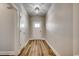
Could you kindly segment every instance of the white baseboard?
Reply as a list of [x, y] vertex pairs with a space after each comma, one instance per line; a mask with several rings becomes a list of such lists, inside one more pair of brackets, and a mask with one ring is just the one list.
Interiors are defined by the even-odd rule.
[[[9, 55], [18, 55], [23, 48], [24, 47], [26, 46], [29, 40], [31, 40], [30, 38], [20, 49], [16, 51], [16, 54], [15, 51], [8, 51], [9, 53]], [[44, 40], [45, 40], [50, 47], [56, 55], [56, 56], [60, 56], [60, 54], [51, 46], [47, 40], [43, 39]], [[75, 55], [75, 56], [79, 56], [79, 55]]]
[[15, 55], [18, 55], [21, 51], [27, 44], [29, 40], [27, 40], [27, 42], [21, 47], [20, 48], [20, 49], [16, 51]]
[[45, 40], [46, 42], [56, 55], [56, 56], [60, 56], [60, 54], [51, 46], [47, 40]]
[[14, 53], [16, 52], [14, 51], [0, 51], [0, 55], [16, 55]]

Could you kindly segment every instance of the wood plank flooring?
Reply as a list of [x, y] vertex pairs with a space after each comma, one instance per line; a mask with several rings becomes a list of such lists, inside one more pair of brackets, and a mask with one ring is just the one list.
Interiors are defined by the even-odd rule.
[[54, 52], [52, 50], [48, 45], [45, 40], [29, 40], [29, 41], [25, 47], [23, 48], [18, 56], [56, 56]]

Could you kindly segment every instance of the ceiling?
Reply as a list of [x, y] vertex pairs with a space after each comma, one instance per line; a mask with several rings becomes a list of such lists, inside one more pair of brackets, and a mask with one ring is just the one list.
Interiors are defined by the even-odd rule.
[[[38, 15], [42, 16], [46, 14], [51, 5], [51, 3], [24, 3], [23, 5], [29, 15], [33, 16]], [[39, 12], [37, 13], [35, 12], [35, 8], [38, 7], [39, 8]]]
[[[15, 4], [19, 11], [22, 11], [22, 6], [24, 10], [25, 9], [27, 13], [31, 16], [37, 16], [35, 15], [43, 16], [47, 14], [45, 13], [47, 13], [49, 9], [52, 4], [50, 3], [15, 3]], [[12, 5], [14, 4], [7, 3], [9, 4], [4, 4], [6, 5], [2, 4], [5, 6], [9, 9], [13, 9]], [[38, 14], [35, 9], [37, 8], [38, 10], [39, 8], [38, 12]]]
[[[51, 5], [51, 3], [16, 3], [15, 5], [20, 9], [22, 9], [20, 7], [22, 4], [24, 8], [30, 16], [36, 16], [34, 15], [44, 16], [47, 12]], [[39, 9], [38, 13], [35, 12], [35, 8], [38, 7]]]

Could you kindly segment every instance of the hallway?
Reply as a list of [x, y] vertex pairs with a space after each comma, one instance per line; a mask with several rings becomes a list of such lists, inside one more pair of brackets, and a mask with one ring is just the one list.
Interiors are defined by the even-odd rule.
[[18, 56], [16, 55], [21, 56], [61, 56], [59, 55], [63, 56], [66, 56], [79, 55], [79, 46], [78, 48], [79, 42], [79, 29], [78, 31], [79, 27], [78, 25], [79, 23], [79, 4], [69, 3], [3, 3], [1, 4], [0, 2], [0, 55], [11, 55]]
[[22, 49], [19, 55], [20, 56], [55, 56], [55, 54], [52, 50], [48, 45], [45, 40], [36, 39], [38, 40], [34, 39], [36, 40], [29, 40], [29, 41], [26, 46]]

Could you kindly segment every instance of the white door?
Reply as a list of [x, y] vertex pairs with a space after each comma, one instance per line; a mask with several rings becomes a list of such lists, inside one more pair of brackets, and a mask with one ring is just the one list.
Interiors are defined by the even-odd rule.
[[41, 39], [43, 35], [42, 30], [42, 24], [39, 22], [34, 22], [32, 25], [32, 38], [37, 39]]

